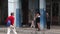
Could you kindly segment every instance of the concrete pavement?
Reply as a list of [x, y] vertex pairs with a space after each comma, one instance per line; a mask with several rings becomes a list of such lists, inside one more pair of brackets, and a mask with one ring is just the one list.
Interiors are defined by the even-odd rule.
[[[34, 28], [16, 28], [18, 34], [60, 34], [60, 29], [56, 29], [55, 27], [55, 29], [51, 28], [50, 30], [45, 29], [45, 31], [36, 31], [36, 29]], [[1, 27], [0, 30], [0, 34], [6, 34], [7, 30], [7, 28], [3, 27]], [[12, 34], [13, 34], [12, 30], [11, 33]]]

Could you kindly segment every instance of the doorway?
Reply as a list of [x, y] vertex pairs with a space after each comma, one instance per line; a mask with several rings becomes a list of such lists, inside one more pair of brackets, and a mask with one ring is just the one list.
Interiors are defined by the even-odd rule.
[[28, 17], [28, 0], [22, 0], [22, 9], [23, 17], [22, 15], [23, 20], [22, 25], [28, 25], [28, 20], [29, 22]]
[[8, 0], [0, 0], [0, 25], [5, 25], [5, 22], [4, 22], [8, 15]]
[[52, 5], [52, 25], [59, 25], [59, 21], [58, 23], [59, 19], [58, 21], [59, 14], [58, 16], [59, 12], [58, 14], [59, 10], [59, 6], [58, 2], [53, 2]]
[[46, 10], [49, 14], [50, 20], [50, 24], [51, 28], [56, 29], [54, 28], [59, 28], [60, 26], [60, 2], [59, 4], [60, 1], [55, 0], [57, 1], [53, 0], [48, 2], [47, 0], [47, 5], [45, 6], [47, 6]]

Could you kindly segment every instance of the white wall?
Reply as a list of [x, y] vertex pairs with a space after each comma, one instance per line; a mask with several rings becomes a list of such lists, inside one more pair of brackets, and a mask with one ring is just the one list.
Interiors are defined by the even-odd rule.
[[16, 22], [16, 0], [8, 0], [8, 16], [10, 16], [11, 12], [14, 12], [15, 22], [14, 24], [17, 25], [15, 24]]
[[16, 4], [15, 1], [16, 0], [8, 0], [8, 15], [9, 17], [11, 12], [13, 12], [15, 13], [16, 6], [15, 8], [16, 5], [14, 4]]

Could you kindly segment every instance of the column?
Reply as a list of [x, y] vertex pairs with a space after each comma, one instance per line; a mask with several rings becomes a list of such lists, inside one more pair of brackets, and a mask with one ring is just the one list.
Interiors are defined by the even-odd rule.
[[44, 30], [45, 26], [46, 20], [45, 16], [46, 8], [45, 0], [40, 0], [39, 7], [41, 16], [40, 19], [40, 29], [43, 30]]
[[22, 16], [21, 7], [21, 0], [16, 0], [16, 27], [21, 27]]
[[8, 0], [8, 16], [10, 16], [11, 12], [14, 12], [15, 21], [14, 25], [16, 26], [16, 4], [15, 6], [16, 2], [15, 4], [16, 0]]
[[15, 1], [13, 0], [8, 0], [8, 15], [9, 17], [11, 12], [15, 12], [15, 5], [14, 7]]

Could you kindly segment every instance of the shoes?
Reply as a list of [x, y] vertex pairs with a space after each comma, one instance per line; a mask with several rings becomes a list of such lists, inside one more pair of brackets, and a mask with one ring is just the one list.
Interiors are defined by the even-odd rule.
[[40, 29], [35, 29], [38, 31], [40, 31]]
[[40, 29], [37, 30], [40, 31]]

